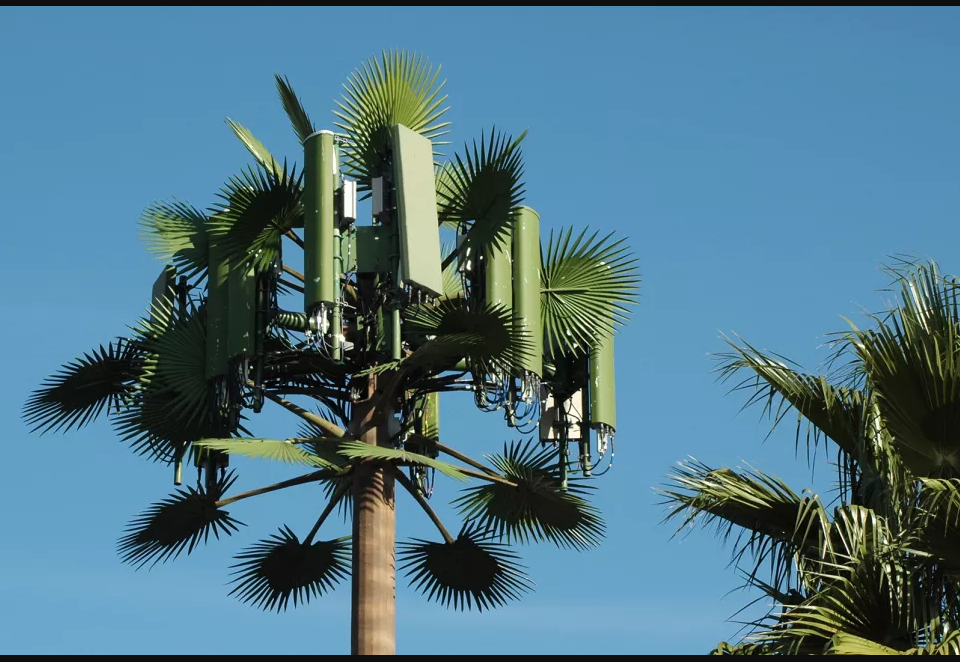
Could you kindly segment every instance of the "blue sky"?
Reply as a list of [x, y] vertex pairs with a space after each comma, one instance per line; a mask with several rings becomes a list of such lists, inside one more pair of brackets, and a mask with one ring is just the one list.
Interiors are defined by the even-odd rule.
[[[5, 378], [0, 385], [5, 467], [0, 489], [0, 653], [347, 653], [349, 588], [287, 615], [265, 614], [227, 597], [231, 554], [284, 524], [308, 530], [318, 509], [318, 491], [302, 488], [238, 505], [231, 512], [249, 525], [238, 535], [146, 573], [121, 565], [114, 543], [133, 514], [171, 491], [170, 471], [132, 456], [104, 420], [71, 436], [30, 436], [19, 411], [28, 392], [60, 364], [124, 332], [143, 310], [159, 268], [137, 238], [136, 219], [149, 202], [176, 197], [205, 208], [222, 183], [250, 160], [222, 121], [227, 115], [247, 125], [275, 153], [298, 160], [297, 143], [273, 91], [273, 73], [288, 75], [318, 125], [330, 126], [332, 102], [349, 72], [383, 47], [416, 50], [444, 66], [456, 145], [494, 124], [512, 133], [531, 129], [524, 146], [528, 202], [541, 213], [545, 230], [572, 225], [625, 235], [636, 251], [644, 281], [641, 302], [618, 342], [619, 431], [616, 468], [597, 482], [610, 535], [600, 549], [586, 554], [535, 546], [520, 550], [539, 588], [522, 601], [490, 614], [448, 612], [398, 584], [398, 650], [403, 653], [702, 653], [739, 629], [728, 620], [749, 597], [733, 590], [741, 584], [711, 531], [673, 540], [653, 490], [677, 461], [690, 454], [712, 465], [752, 463], [799, 488], [813, 483], [788, 428], [766, 440], [758, 410], [737, 414], [744, 400], [715, 381], [708, 352], [723, 351], [722, 333], [735, 333], [814, 368], [827, 354], [817, 346], [848, 317], [882, 305], [880, 262], [889, 254], [916, 250], [956, 273], [960, 262], [953, 253], [960, 199], [959, 11], [954, 8], [374, 9], [352, 8], [0, 9], [0, 193], [3, 199]], [[476, 412], [469, 400], [450, 396], [442, 403], [443, 436], [475, 455], [496, 451], [510, 435], [499, 416]], [[408, 498], [400, 501], [399, 538], [433, 535], [429, 522]], [[238, 462], [241, 490], [291, 475], [281, 466]], [[255, 432], [276, 437], [293, 433], [297, 423], [282, 411], [257, 418]], [[455, 497], [457, 487], [438, 479], [437, 503]], [[828, 466], [823, 462], [813, 484], [824, 486]]]

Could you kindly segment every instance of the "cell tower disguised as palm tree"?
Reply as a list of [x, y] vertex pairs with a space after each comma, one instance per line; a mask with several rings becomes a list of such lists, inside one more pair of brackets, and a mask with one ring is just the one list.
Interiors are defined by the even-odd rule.
[[[582, 480], [612, 458], [615, 427], [613, 337], [639, 287], [634, 261], [620, 240], [564, 229], [541, 245], [539, 216], [524, 203], [522, 140], [493, 131], [445, 162], [437, 151], [447, 127], [438, 74], [426, 60], [402, 53], [387, 53], [366, 63], [348, 79], [332, 131], [317, 131], [286, 79], [277, 77], [278, 93], [305, 151], [302, 169], [277, 161], [247, 129], [229, 119], [229, 126], [254, 156], [257, 164], [230, 178], [207, 214], [180, 202], [154, 204], [141, 219], [148, 247], [167, 263], [154, 288], [149, 315], [126, 337], [68, 364], [29, 398], [24, 416], [39, 431], [81, 428], [107, 411], [117, 431], [138, 453], [173, 464], [177, 486], [187, 460], [197, 466], [197, 487], [183, 487], [136, 518], [118, 544], [122, 559], [139, 566], [164, 561], [238, 529], [231, 503], [312, 482], [325, 485], [328, 499], [312, 529], [301, 536], [286, 526], [239, 555], [233, 593], [246, 602], [277, 611], [307, 603], [353, 575], [352, 651], [363, 655], [395, 652], [395, 569], [398, 565], [427, 597], [457, 609], [487, 609], [502, 605], [531, 587], [509, 545], [541, 540], [580, 550], [597, 544], [605, 531], [599, 513], [586, 500]], [[445, 445], [438, 432], [439, 393], [469, 391], [480, 409], [504, 412], [507, 425], [541, 442], [509, 443], [483, 464]], [[235, 477], [227, 469], [232, 454], [300, 464], [308, 471], [277, 484], [229, 496]], [[441, 540], [395, 544], [395, 483], [408, 492], [437, 526]], [[269, 401], [303, 419], [299, 437], [281, 440], [250, 438], [247, 421]], [[454, 500], [465, 523], [451, 534], [428, 503], [436, 470], [457, 481], [476, 480]], [[352, 513], [353, 535], [328, 541], [317, 536], [330, 513], [340, 507]], [[302, 251], [303, 274], [290, 265], [282, 252]], [[370, 200], [372, 220], [358, 219], [358, 196]]]

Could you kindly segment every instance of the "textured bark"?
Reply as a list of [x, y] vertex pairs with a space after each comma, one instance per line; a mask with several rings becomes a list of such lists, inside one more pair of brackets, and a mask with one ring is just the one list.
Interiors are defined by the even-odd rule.
[[[354, 475], [354, 508], [353, 535], [351, 652], [355, 655], [395, 655], [395, 479], [392, 469], [384, 469], [382, 464], [370, 462], [359, 465]], [[364, 433], [361, 439], [369, 444], [389, 445], [389, 435], [385, 422]], [[365, 425], [376, 413], [367, 401], [354, 406], [356, 429]], [[375, 388], [371, 385], [371, 397]]]

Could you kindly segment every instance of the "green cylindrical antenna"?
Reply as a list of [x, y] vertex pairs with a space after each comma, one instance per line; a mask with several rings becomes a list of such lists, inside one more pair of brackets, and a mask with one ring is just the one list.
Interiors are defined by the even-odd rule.
[[521, 354], [521, 370], [541, 378], [543, 371], [543, 335], [541, 319], [541, 271], [540, 218], [536, 211], [525, 205], [517, 211], [514, 218], [513, 235], [513, 266], [512, 281], [514, 300], [514, 322], [522, 332], [524, 338], [530, 346], [529, 351]]
[[333, 132], [325, 130], [310, 135], [304, 142], [304, 210], [305, 216], [304, 239], [304, 311], [313, 316], [321, 310], [330, 311], [336, 299], [336, 280], [334, 258], [335, 202], [335, 189], [339, 175], [336, 146]]
[[614, 333], [612, 329], [602, 333], [594, 339], [589, 358], [589, 406], [591, 425], [598, 432], [598, 449], [601, 454], [605, 452], [607, 443], [611, 440], [616, 429], [615, 373], [614, 356]]
[[485, 303], [489, 305], [498, 305], [504, 307], [508, 313], [512, 310], [514, 303], [512, 280], [513, 276], [513, 261], [511, 253], [512, 241], [508, 235], [499, 247], [491, 246], [486, 250], [484, 258], [485, 280]]
[[228, 279], [228, 308], [227, 349], [229, 357], [253, 355], [255, 347], [256, 311], [256, 273], [252, 267], [231, 269]]
[[230, 264], [215, 243], [211, 242], [208, 250], [209, 264], [208, 291], [206, 306], [206, 378], [227, 374], [229, 357], [227, 333], [229, 312], [229, 286]]

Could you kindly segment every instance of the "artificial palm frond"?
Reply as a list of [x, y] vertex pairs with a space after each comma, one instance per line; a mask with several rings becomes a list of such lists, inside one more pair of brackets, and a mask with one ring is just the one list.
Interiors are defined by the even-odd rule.
[[451, 299], [465, 296], [463, 280], [459, 271], [459, 266], [455, 260], [447, 260], [453, 253], [454, 249], [453, 245], [444, 243], [441, 247], [441, 252], [444, 259], [443, 261], [446, 265], [443, 269], [442, 273], [443, 281], [443, 295]]
[[441, 107], [447, 97], [438, 97], [444, 83], [436, 84], [440, 70], [433, 71], [430, 63], [421, 56], [400, 51], [384, 52], [379, 60], [374, 57], [353, 72], [344, 86], [345, 91], [334, 112], [339, 121], [334, 125], [346, 133], [348, 141], [345, 151], [347, 174], [357, 179], [359, 191], [369, 190], [371, 179], [380, 175], [391, 145], [391, 130], [394, 125], [401, 124], [433, 141], [446, 133], [445, 129], [449, 124], [438, 121], [447, 108]]
[[501, 248], [509, 237], [515, 213], [524, 200], [523, 165], [520, 144], [527, 132], [514, 139], [494, 130], [490, 134], [489, 141], [482, 135], [478, 146], [475, 140], [471, 150], [465, 145], [465, 156], [456, 154], [437, 178], [438, 216], [440, 221], [457, 227], [465, 237], [457, 250], [445, 259], [445, 265], [453, 260], [455, 255], [469, 247], [475, 250]]
[[541, 317], [544, 334], [545, 350], [551, 356], [586, 353], [593, 344], [596, 338], [614, 333], [616, 327], [626, 322], [628, 310], [626, 306], [636, 302], [639, 283], [636, 262], [623, 240], [612, 241], [612, 234], [598, 239], [598, 233], [588, 236], [585, 230], [574, 239], [572, 228], [554, 235], [551, 231], [541, 274]]
[[263, 459], [316, 468], [337, 469], [337, 465], [305, 450], [306, 444], [300, 445], [287, 440], [259, 439], [241, 438], [243, 439], [204, 439], [193, 442], [197, 446], [217, 450], [231, 454], [241, 455], [255, 459]]
[[203, 487], [178, 489], [175, 494], [153, 505], [129, 524], [125, 535], [118, 541], [118, 551], [123, 561], [141, 567], [152, 560], [154, 564], [177, 558], [185, 549], [189, 555], [201, 542], [206, 543], [211, 532], [218, 540], [221, 533], [228, 536], [237, 531], [243, 524], [230, 516], [227, 511], [217, 508], [216, 503], [232, 485], [236, 479], [232, 472], [218, 480], [214, 489], [208, 492]]
[[473, 310], [469, 302], [462, 298], [443, 300], [436, 306], [421, 309], [415, 318], [409, 319], [409, 328], [430, 338], [399, 364], [409, 370], [425, 369], [435, 372], [450, 368], [462, 359], [466, 359], [474, 375], [485, 375], [511, 371], [514, 366], [521, 365], [524, 357], [534, 350], [532, 343], [520, 327], [515, 327], [510, 311], [502, 306], [490, 305], [481, 310]]
[[275, 77], [277, 89], [285, 111], [301, 143], [305, 142], [308, 137], [317, 131], [304, 109], [300, 100], [294, 91], [288, 78], [277, 74]]
[[474, 606], [480, 611], [505, 605], [507, 601], [519, 599], [523, 593], [531, 590], [534, 585], [517, 562], [518, 558], [507, 545], [491, 541], [477, 530], [465, 527], [455, 540], [439, 543], [419, 539], [399, 544], [398, 558], [399, 570], [405, 570], [412, 586], [431, 600], [437, 600], [441, 605], [459, 610], [469, 610]]
[[214, 210], [209, 223], [211, 239], [221, 250], [232, 266], [251, 264], [258, 270], [265, 271], [280, 257], [282, 238], [286, 232], [303, 225], [303, 210], [301, 204], [302, 189], [301, 174], [297, 174], [295, 165], [290, 171], [285, 164], [279, 173], [246, 169], [238, 176], [233, 176], [218, 195], [223, 201], [223, 206]]
[[187, 203], [177, 201], [153, 203], [143, 212], [139, 221], [141, 237], [147, 245], [148, 250], [164, 262], [171, 262], [176, 266], [178, 273], [190, 279], [198, 276], [204, 278], [208, 269], [208, 241], [207, 216]]
[[725, 642], [721, 642], [714, 650], [710, 652], [710, 655], [759, 655], [768, 654], [763, 645], [752, 643], [745, 643], [737, 645], [731, 645]]
[[398, 449], [377, 446], [360, 441], [344, 441], [339, 444], [337, 452], [345, 457], [352, 459], [373, 459], [393, 461], [405, 464], [415, 464], [430, 467], [454, 479], [464, 481], [467, 477], [454, 466], [427, 456]]
[[24, 405], [23, 414], [26, 424], [33, 426], [31, 432], [68, 431], [73, 428], [80, 428], [97, 419], [104, 410], [119, 409], [132, 392], [143, 369], [143, 351], [137, 344], [120, 338], [116, 343], [109, 343], [65, 365], [56, 373], [45, 380], [39, 389], [34, 391]]
[[282, 172], [282, 168], [267, 149], [252, 133], [249, 129], [227, 117], [226, 123], [262, 167], [269, 173], [275, 176], [281, 176]]
[[235, 557], [240, 563], [234, 565], [236, 578], [232, 582], [237, 584], [229, 594], [237, 596], [241, 601], [265, 610], [286, 611], [292, 599], [293, 606], [304, 605], [330, 591], [341, 581], [350, 575], [350, 538], [313, 542], [308, 539], [302, 542], [289, 527], [283, 526], [279, 533], [259, 542]]
[[559, 546], [582, 550], [599, 545], [605, 528], [598, 510], [583, 498], [586, 488], [573, 482], [563, 491], [555, 450], [551, 448], [541, 450], [532, 441], [522, 445], [518, 443], [505, 444], [503, 455], [487, 456], [493, 466], [509, 481], [515, 483], [516, 487], [499, 482], [490, 483], [468, 488], [454, 502], [461, 514], [480, 528], [510, 543], [517, 542], [524, 544], [547, 540]]

